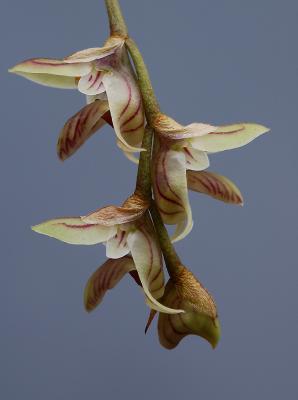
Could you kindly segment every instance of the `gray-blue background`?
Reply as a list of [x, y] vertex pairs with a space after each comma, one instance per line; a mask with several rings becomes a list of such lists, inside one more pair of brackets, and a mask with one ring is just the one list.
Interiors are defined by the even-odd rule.
[[6, 73], [8, 67], [23, 59], [40, 56], [61, 57], [79, 49], [101, 45], [107, 34], [107, 20], [102, 0], [77, 1], [1, 0], [0, 30], [1, 50], [1, 265], [0, 298], [1, 325], [0, 398], [6, 400], [147, 399], [271, 399], [297, 399], [297, 339], [298, 331], [297, 298], [297, 145], [297, 66], [298, 9], [296, 0], [203, 0], [121, 1], [131, 34], [138, 42], [146, 60], [163, 110], [183, 123], [201, 121], [219, 124], [237, 121], [256, 121], [271, 127], [271, 132], [244, 148], [211, 156], [211, 170], [227, 175], [239, 185], [245, 198], [245, 208], [228, 206], [198, 195], [191, 194], [195, 225], [191, 235], [177, 246], [184, 261], [209, 289], [217, 301], [222, 325], [222, 340], [214, 352], [201, 338], [189, 337], [170, 353], [159, 346], [155, 323], [147, 336], [142, 333], [148, 313], [140, 291], [128, 277], [105, 300], [102, 306], [89, 316], [83, 309], [82, 294], [87, 277], [105, 260], [104, 246], [85, 247], [71, 246], [37, 235], [30, 231], [30, 225], [55, 216], [79, 215], [106, 204], [119, 204], [132, 192], [136, 170], [115, 147], [115, 136], [109, 127], [91, 139], [77, 155], [63, 164], [55, 156], [56, 137], [65, 120], [84, 104], [84, 97], [77, 92], [46, 88]]

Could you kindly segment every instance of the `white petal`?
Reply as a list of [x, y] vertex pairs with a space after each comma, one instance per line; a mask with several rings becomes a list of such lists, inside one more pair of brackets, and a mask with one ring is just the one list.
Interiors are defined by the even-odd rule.
[[174, 233], [171, 238], [172, 243], [174, 243], [184, 239], [191, 231], [193, 227], [193, 220], [188, 218], [186, 218], [183, 220], [178, 222]]
[[94, 96], [105, 92], [105, 90], [104, 86], [102, 82], [103, 73], [99, 71], [93, 70], [89, 73], [90, 74], [81, 77], [78, 83], [78, 90], [82, 93], [90, 96], [90, 95]]
[[144, 116], [141, 97], [138, 87], [133, 76], [128, 69], [124, 68], [124, 67], [117, 71], [115, 70], [105, 73], [103, 77], [103, 82], [108, 99], [111, 114], [116, 135], [129, 151], [133, 152], [137, 152], [141, 150], [139, 147], [134, 147], [141, 142], [144, 132]]
[[203, 170], [209, 167], [209, 161], [208, 156], [205, 152], [198, 150], [195, 149], [189, 146], [188, 147], [184, 147], [183, 150], [185, 155], [186, 163], [186, 168], [190, 170], [199, 171]]
[[182, 151], [177, 151], [161, 146], [154, 158], [153, 169], [153, 180], [154, 196], [161, 215], [165, 223], [178, 225], [176, 232], [173, 238], [175, 241], [179, 240], [189, 233], [193, 225], [192, 218], [192, 214], [189, 202], [186, 175], [186, 165], [185, 156]]
[[164, 289], [164, 280], [162, 266], [162, 260], [161, 253], [154, 236], [147, 230], [143, 227], [141, 227], [134, 232], [129, 233], [127, 241], [144, 291], [150, 302], [150, 305], [160, 312], [169, 313], [171, 314], [183, 312], [183, 310], [176, 310], [164, 306], [155, 299], [159, 298], [163, 295]]
[[139, 164], [139, 158], [134, 155], [134, 153], [130, 152], [123, 143], [118, 140], [117, 141], [117, 146], [122, 150], [125, 157], [131, 161], [136, 164]]
[[70, 244], [74, 244], [91, 245], [107, 241], [110, 237], [114, 236], [116, 232], [116, 227], [108, 227], [95, 224], [85, 224], [80, 217], [74, 217], [72, 218], [60, 218], [46, 221], [38, 225], [31, 227], [35, 232], [46, 235]]
[[130, 250], [127, 244], [127, 237], [128, 233], [124, 230], [118, 229], [118, 231], [116, 235], [107, 241], [106, 248], [106, 255], [108, 258], [117, 259], [122, 257], [128, 254]]

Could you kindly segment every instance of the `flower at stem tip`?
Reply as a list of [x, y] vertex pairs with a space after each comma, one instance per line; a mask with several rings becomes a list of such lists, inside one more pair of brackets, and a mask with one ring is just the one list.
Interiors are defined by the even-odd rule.
[[242, 204], [243, 200], [238, 188], [227, 178], [217, 174], [202, 171], [209, 167], [208, 153], [213, 153], [236, 148], [243, 146], [269, 130], [264, 126], [252, 123], [242, 123], [217, 127], [201, 123], [193, 123], [184, 127], [166, 115], [161, 114], [155, 121], [154, 128], [157, 134], [153, 155], [152, 168], [154, 197], [164, 222], [168, 224], [176, 225], [176, 230], [173, 236], [173, 241], [181, 240], [191, 231], [193, 224], [191, 209], [188, 196], [188, 189], [198, 191], [209, 195], [217, 199], [233, 204]]
[[[161, 300], [166, 306], [183, 308], [186, 313], [173, 315], [159, 314], [158, 323], [158, 334], [161, 345], [168, 349], [172, 349], [176, 347], [183, 338], [188, 335], [197, 335], [205, 339], [215, 348], [220, 338], [220, 326], [217, 313], [216, 305], [212, 297], [208, 292], [189, 270], [185, 266], [180, 266], [179, 272], [170, 278], [166, 285], [165, 292]], [[156, 310], [151, 310], [150, 315], [145, 330], [146, 333], [150, 325], [156, 314]]]
[[[136, 268], [145, 295], [147, 304], [152, 308], [164, 313], [182, 313], [182, 309], [172, 309], [163, 305], [157, 300], [163, 296], [164, 290], [164, 277], [161, 251], [156, 238], [152, 222], [148, 214], [148, 202], [139, 195], [135, 193], [126, 200], [121, 207], [111, 206], [104, 207], [83, 217], [61, 218], [46, 221], [31, 228], [38, 233], [46, 235], [70, 244], [92, 245], [105, 242], [107, 257], [111, 259], [120, 259], [130, 254], [135, 265], [132, 269], [131, 263], [120, 262], [120, 264], [109, 261], [101, 271], [94, 279], [105, 277], [107, 286], [121, 275], [113, 275], [117, 268], [124, 268], [124, 273]], [[92, 297], [91, 304], [98, 303], [98, 286]], [[110, 269], [109, 275], [105, 273]], [[91, 307], [88, 304], [87, 309]]]
[[75, 53], [63, 59], [52, 59], [44, 58], [30, 59], [20, 63], [8, 70], [30, 80], [43, 85], [57, 88], [76, 89], [87, 96], [87, 103], [92, 103], [96, 98], [98, 103], [94, 106], [84, 108], [67, 121], [61, 133], [58, 144], [58, 154], [62, 161], [71, 155], [96, 131], [107, 122], [113, 124], [118, 140], [127, 152], [136, 152], [141, 150], [140, 146], [144, 132], [144, 113], [141, 95], [127, 52], [124, 39], [119, 37], [110, 37], [103, 47], [86, 49]]

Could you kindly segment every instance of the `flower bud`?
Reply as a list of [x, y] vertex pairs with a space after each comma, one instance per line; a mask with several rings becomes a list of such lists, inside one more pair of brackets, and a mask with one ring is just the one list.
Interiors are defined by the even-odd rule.
[[[208, 292], [189, 270], [182, 265], [180, 271], [176, 276], [170, 278], [166, 286], [164, 295], [161, 301], [167, 307], [183, 309], [186, 312], [179, 314], [171, 315], [163, 313], [159, 313], [158, 326], [158, 334], [161, 345], [168, 349], [174, 349], [184, 337], [191, 334], [200, 336], [205, 339], [215, 348], [220, 338], [220, 327], [217, 315], [217, 311], [215, 303], [212, 297]], [[147, 325], [148, 328], [153, 318], [153, 312], [152, 312]]]

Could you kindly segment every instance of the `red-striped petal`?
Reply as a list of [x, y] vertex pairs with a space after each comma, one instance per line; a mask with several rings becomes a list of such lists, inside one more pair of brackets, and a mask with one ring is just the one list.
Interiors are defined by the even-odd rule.
[[82, 93], [90, 96], [93, 95], [97, 95], [106, 91], [105, 90], [102, 80], [103, 76], [103, 72], [97, 71], [93, 69], [89, 74], [81, 77], [78, 83], [78, 90]]
[[194, 191], [206, 194], [216, 199], [227, 203], [234, 204], [243, 205], [243, 198], [240, 191], [237, 187], [232, 181], [225, 177], [208, 171], [202, 171], [198, 172], [194, 171], [187, 171], [187, 180], [188, 188]]
[[106, 255], [108, 258], [117, 259], [122, 257], [128, 254], [129, 252], [129, 248], [127, 243], [127, 239], [128, 233], [125, 229], [118, 228], [117, 234], [112, 238], [107, 241], [106, 246]]
[[127, 241], [133, 259], [144, 291], [147, 298], [147, 302], [150, 307], [161, 312], [170, 313], [178, 313], [183, 312], [183, 310], [167, 308], [157, 300], [164, 294], [164, 280], [161, 251], [155, 237], [153, 229], [148, 227], [145, 223], [138, 225], [137, 229], [129, 233]]
[[205, 152], [198, 150], [195, 149], [189, 146], [185, 146], [183, 149], [186, 161], [186, 168], [192, 170], [196, 171], [200, 171], [205, 169], [209, 167], [209, 161], [208, 156]]
[[186, 177], [186, 165], [185, 156], [182, 151], [175, 151], [162, 144], [154, 155], [153, 170], [153, 184], [154, 196], [161, 215], [165, 223], [177, 225], [177, 229], [172, 240], [179, 240], [186, 236], [190, 231], [192, 227], [192, 215], [188, 197], [188, 193]]
[[107, 260], [104, 264], [95, 271], [89, 279], [86, 285], [84, 293], [84, 299], [85, 309], [89, 312], [93, 310], [97, 306], [100, 304], [107, 290], [109, 290], [113, 288], [117, 285], [127, 272], [134, 270], [135, 268], [132, 258], [127, 256], [115, 260], [111, 259]]
[[140, 151], [140, 147], [136, 147], [141, 143], [144, 132], [144, 123], [145, 125], [143, 106], [140, 92], [131, 68], [126, 65], [122, 65], [117, 69], [103, 75], [103, 82], [107, 95], [115, 132], [119, 140], [124, 144], [128, 151], [135, 152]]
[[105, 124], [103, 117], [108, 110], [108, 102], [97, 100], [92, 103], [87, 105], [67, 121], [59, 135], [57, 146], [58, 157], [62, 160], [66, 159], [76, 152], [84, 143], [88, 138]]

